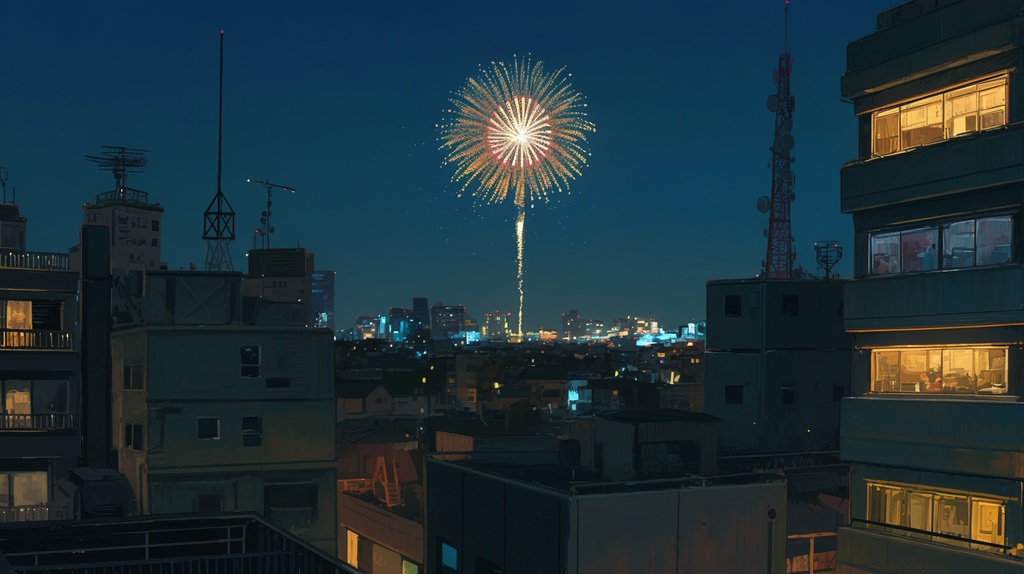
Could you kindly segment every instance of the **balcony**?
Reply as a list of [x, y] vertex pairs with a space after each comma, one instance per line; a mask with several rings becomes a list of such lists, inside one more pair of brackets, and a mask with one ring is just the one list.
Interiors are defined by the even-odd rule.
[[1024, 450], [1020, 438], [1024, 433], [1024, 404], [1010, 401], [1017, 398], [997, 399], [919, 399], [870, 396], [844, 399], [842, 403], [840, 450], [844, 461], [902, 468], [923, 468], [931, 471], [1019, 479], [1024, 478]]
[[5, 507], [0, 507], [0, 524], [43, 521], [50, 520], [71, 520], [70, 508], [64, 508], [47, 504], [38, 504], [40, 505]]
[[845, 289], [845, 324], [848, 331], [898, 329], [930, 327], [934, 328], [1015, 323], [1024, 321], [1024, 268], [1017, 266], [994, 266], [988, 267], [874, 277], [847, 283]]
[[31, 252], [11, 250], [0, 250], [0, 268], [9, 269], [70, 271], [68, 255], [63, 253]]
[[873, 159], [848, 163], [841, 170], [841, 210], [845, 213], [853, 213], [872, 208], [1018, 182], [1024, 178], [1024, 124], [1017, 124], [962, 136], [939, 143], [913, 148], [904, 152]]
[[0, 431], [7, 430], [63, 430], [75, 428], [74, 415], [66, 413], [32, 414], [22, 414], [0, 413]]
[[874, 528], [869, 524], [854, 520], [854, 526], [840, 528], [836, 563], [840, 572], [904, 573], [909, 572], [983, 572], [991, 574], [1018, 573], [1024, 568], [1024, 560], [1010, 555], [995, 552], [1010, 551], [1002, 548], [970, 549], [959, 545], [975, 546], [979, 544], [948, 540], [941, 540], [936, 536], [919, 535], [920, 531], [887, 527]]
[[0, 329], [0, 350], [8, 349], [17, 350], [33, 349], [54, 350], [74, 350], [72, 331], [24, 330]]

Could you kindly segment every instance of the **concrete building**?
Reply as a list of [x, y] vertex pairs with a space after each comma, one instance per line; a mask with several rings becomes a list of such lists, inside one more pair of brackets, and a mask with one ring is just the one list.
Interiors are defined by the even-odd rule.
[[112, 270], [153, 270], [161, 268], [161, 222], [164, 209], [157, 203], [150, 203], [146, 192], [124, 188], [96, 195], [95, 201], [83, 205], [84, 223], [88, 225], [102, 225], [110, 228], [110, 266]]
[[841, 455], [851, 465], [851, 524], [839, 531], [838, 571], [850, 573], [943, 572], [1022, 572], [1024, 531], [1022, 444], [1024, 373], [1024, 270], [1021, 253], [1024, 164], [1024, 14], [1020, 0], [941, 0], [911, 2], [877, 15], [877, 31], [849, 44], [841, 94], [852, 101], [858, 121], [858, 157], [841, 168], [841, 208], [854, 222], [855, 279], [846, 288], [845, 322], [854, 339], [853, 397], [843, 400]]
[[[56, 510], [54, 491], [56, 481], [65, 477], [77, 463], [80, 452], [80, 362], [75, 335], [78, 274], [69, 270], [68, 256], [64, 254], [28, 252], [15, 248], [24, 244], [23, 233], [4, 234], [0, 239], [4, 244], [0, 249], [0, 361], [0, 390], [3, 400], [0, 415], [0, 523], [65, 518]], [[16, 205], [3, 204], [0, 209], [10, 217], [18, 212]], [[9, 238], [14, 245], [5, 244]]]
[[112, 333], [113, 396], [112, 412], [118, 467], [131, 481], [144, 514], [232, 511], [254, 511], [327, 552], [334, 553], [336, 536], [333, 358], [333, 336], [325, 328], [245, 326], [230, 320], [238, 315], [238, 296], [229, 296], [241, 276], [234, 273], [149, 273], [137, 306], [143, 309], [167, 306], [167, 314], [149, 313], [143, 325]]
[[[454, 441], [454, 453], [440, 452], [427, 458], [426, 483], [428, 505], [425, 526], [425, 563], [428, 572], [482, 574], [571, 574], [597, 572], [641, 572], [657, 574], [692, 572], [785, 572], [785, 483], [779, 474], [752, 473], [727, 476], [684, 475], [714, 460], [713, 439], [699, 428], [715, 417], [671, 411], [650, 416], [634, 413], [597, 420], [578, 433], [580, 440], [557, 440], [552, 437], [507, 437], [508, 441], [491, 440], [499, 448], [486, 452], [479, 441]], [[544, 451], [526, 447], [538, 439], [556, 445]], [[691, 448], [690, 441], [704, 445]]]
[[242, 281], [243, 311], [244, 320], [250, 324], [273, 325], [313, 326], [313, 295], [314, 255], [303, 248], [274, 248], [270, 249], [253, 249], [247, 253], [248, 271]]
[[756, 452], [783, 451], [833, 450], [837, 447], [840, 401], [849, 391], [851, 372], [851, 339], [843, 327], [843, 281], [747, 279], [710, 281], [707, 286], [707, 326], [704, 380], [704, 411], [723, 419], [719, 434], [723, 450]]

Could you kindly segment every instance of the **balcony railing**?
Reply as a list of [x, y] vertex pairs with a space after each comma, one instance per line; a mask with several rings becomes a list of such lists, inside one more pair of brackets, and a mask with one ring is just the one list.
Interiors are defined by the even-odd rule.
[[67, 508], [52, 507], [46, 503], [37, 505], [8, 507], [0, 507], [0, 523], [11, 523], [30, 522], [52, 520], [66, 520], [72, 518]]
[[0, 413], [0, 430], [52, 430], [71, 429], [75, 428], [74, 415], [66, 413], [32, 414], [22, 414]]
[[0, 250], [0, 268], [38, 270], [49, 270], [68, 271], [70, 267], [68, 255], [61, 253], [33, 252], [10, 250]]
[[29, 349], [74, 350], [72, 333], [68, 331], [32, 330], [16, 330], [0, 329], [0, 349]]

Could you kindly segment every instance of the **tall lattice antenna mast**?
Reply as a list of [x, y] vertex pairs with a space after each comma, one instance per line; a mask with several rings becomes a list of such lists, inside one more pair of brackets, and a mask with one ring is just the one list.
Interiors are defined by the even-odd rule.
[[234, 271], [230, 251], [230, 242], [235, 239], [235, 213], [221, 189], [222, 171], [222, 123], [223, 101], [223, 52], [224, 30], [220, 31], [220, 69], [219, 92], [218, 136], [217, 192], [204, 214], [204, 227], [203, 238], [207, 244], [207, 255], [204, 269], [208, 271]]
[[796, 142], [791, 134], [795, 99], [790, 93], [792, 59], [788, 51], [788, 0], [785, 1], [784, 50], [780, 55], [778, 68], [774, 74], [777, 92], [769, 96], [767, 103], [768, 109], [776, 114], [774, 139], [770, 150], [772, 154], [772, 189], [770, 198], [762, 197], [757, 204], [760, 211], [769, 213], [769, 224], [766, 232], [768, 241], [766, 258], [763, 264], [764, 276], [769, 279], [791, 279], [795, 255], [790, 216], [791, 203], [795, 198], [793, 191], [795, 175], [791, 167], [796, 158], [790, 154]]

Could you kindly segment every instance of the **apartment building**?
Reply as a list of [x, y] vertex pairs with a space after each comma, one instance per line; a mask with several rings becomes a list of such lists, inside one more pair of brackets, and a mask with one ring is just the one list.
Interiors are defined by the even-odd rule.
[[1024, 371], [1024, 271], [1021, 236], [1024, 195], [1024, 49], [1024, 4], [1018, 0], [918, 0], [878, 14], [876, 32], [849, 44], [841, 94], [852, 102], [858, 121], [858, 156], [841, 169], [841, 208], [854, 219], [855, 278], [845, 289], [845, 325], [854, 340], [853, 396], [842, 401], [841, 456], [851, 464], [851, 524], [839, 530], [839, 572], [1020, 572], [1024, 567], [1019, 548], [1024, 548], [1024, 449], [1020, 438], [1024, 429]]

